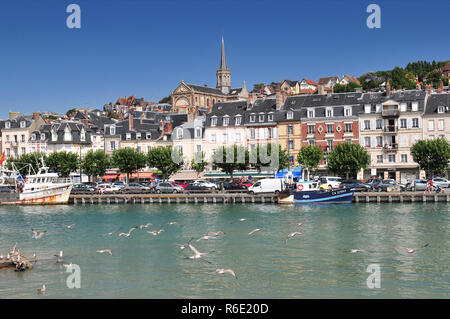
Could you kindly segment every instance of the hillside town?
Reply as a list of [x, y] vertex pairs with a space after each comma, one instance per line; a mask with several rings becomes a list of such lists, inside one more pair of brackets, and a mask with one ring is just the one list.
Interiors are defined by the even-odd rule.
[[[364, 90], [356, 77], [349, 75], [323, 77], [315, 81], [310, 79], [290, 80], [255, 85], [252, 90], [247, 89], [245, 80], [241, 87], [231, 87], [231, 69], [227, 64], [224, 41], [222, 37], [219, 67], [216, 71], [216, 88], [181, 81], [162, 103], [149, 102], [134, 96], [121, 97], [99, 108], [75, 108], [63, 115], [57, 113], [36, 111], [31, 116], [10, 111], [8, 119], [0, 120], [0, 154], [4, 154], [6, 160], [37, 152], [48, 155], [60, 151], [72, 152], [81, 158], [91, 151], [101, 150], [110, 156], [118, 149], [130, 147], [145, 154], [156, 146], [171, 146], [182, 153], [184, 161], [182, 170], [176, 173], [173, 179], [187, 180], [202, 177], [218, 176], [218, 171], [211, 159], [216, 150], [222, 146], [239, 145], [250, 151], [261, 145], [278, 142], [287, 153], [290, 166], [298, 165], [297, 156], [302, 147], [315, 144], [323, 150], [325, 157], [318, 167], [316, 174], [327, 175], [326, 155], [341, 143], [348, 142], [361, 145], [370, 153], [371, 165], [358, 173], [357, 179], [365, 180], [372, 176], [395, 180], [401, 183], [424, 176], [417, 163], [413, 161], [410, 148], [417, 140], [444, 138], [450, 141], [450, 87], [441, 80], [437, 89], [417, 77], [415, 89], [394, 89], [388, 80], [381, 84], [378, 90]], [[200, 176], [192, 170], [191, 163], [197, 153], [203, 152], [208, 164]], [[150, 179], [155, 176], [155, 168], [147, 167], [136, 173], [142, 178]], [[350, 86], [353, 82], [355, 89], [350, 92], [336, 93], [334, 88]], [[450, 61], [437, 71], [448, 77], [450, 70]], [[111, 168], [106, 174], [118, 179], [120, 172]], [[273, 176], [273, 172], [259, 172], [260, 176]], [[72, 172], [77, 177], [81, 172]]]

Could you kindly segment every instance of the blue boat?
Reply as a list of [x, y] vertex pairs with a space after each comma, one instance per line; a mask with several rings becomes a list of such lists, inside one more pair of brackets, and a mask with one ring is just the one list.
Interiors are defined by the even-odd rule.
[[315, 190], [307, 191], [309, 190], [302, 191], [292, 190], [288, 190], [279, 194], [278, 199], [278, 203], [283, 204], [300, 204], [329, 203], [352, 203], [354, 193], [354, 189], [341, 188], [343, 189], [325, 190]]

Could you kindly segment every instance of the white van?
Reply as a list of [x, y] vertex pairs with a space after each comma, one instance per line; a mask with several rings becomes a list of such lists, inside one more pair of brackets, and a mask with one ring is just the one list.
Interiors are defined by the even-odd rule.
[[339, 188], [341, 184], [341, 178], [339, 177], [323, 176], [319, 178], [320, 183], [328, 186], [332, 188]]
[[284, 188], [284, 184], [283, 179], [261, 179], [254, 184], [248, 188], [248, 190], [250, 194], [264, 193], [273, 193], [277, 194], [283, 190]]

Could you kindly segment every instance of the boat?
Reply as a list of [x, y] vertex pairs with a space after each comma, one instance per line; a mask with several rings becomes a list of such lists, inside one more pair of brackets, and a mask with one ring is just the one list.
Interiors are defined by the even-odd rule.
[[354, 189], [345, 188], [333, 189], [322, 189], [313, 182], [303, 182], [295, 184], [295, 188], [285, 190], [278, 195], [278, 204], [300, 204], [323, 203], [352, 203], [354, 193]]
[[8, 169], [4, 167], [0, 167], [0, 185], [1, 189], [0, 196], [0, 205], [39, 205], [62, 204], [67, 204], [73, 185], [69, 179], [59, 178], [58, 174], [53, 172], [48, 172], [49, 168], [45, 166], [42, 158], [42, 165], [36, 173], [31, 174], [32, 168], [30, 164], [29, 173], [24, 179], [14, 165], [12, 169]]

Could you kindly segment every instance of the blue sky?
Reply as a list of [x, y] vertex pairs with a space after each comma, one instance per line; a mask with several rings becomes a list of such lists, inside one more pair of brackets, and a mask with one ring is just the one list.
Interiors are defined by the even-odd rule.
[[[450, 60], [449, 22], [450, 1], [366, 1], [362, 0], [348, 1], [331, 0], [323, 1], [289, 1], [279, 2], [262, 0], [252, 1], [184, 0], [113, 0], [18, 0], [0, 2], [0, 118], [6, 118], [10, 110], [28, 113], [35, 111], [53, 111], [64, 112], [73, 107], [99, 107], [120, 97], [132, 95], [155, 101], [170, 94], [180, 81], [216, 87], [215, 71], [219, 64], [221, 34], [224, 34], [228, 65], [231, 69], [232, 87], [240, 87], [245, 79], [248, 88], [252, 88], [254, 83], [278, 81], [285, 79], [300, 80], [305, 77], [316, 81], [319, 77], [346, 74], [358, 76], [370, 70], [385, 70], [419, 60]], [[66, 24], [66, 8], [71, 2], [81, 6], [81, 29], [67, 29]], [[371, 2], [381, 6], [381, 29], [368, 29], [366, 8]]]

